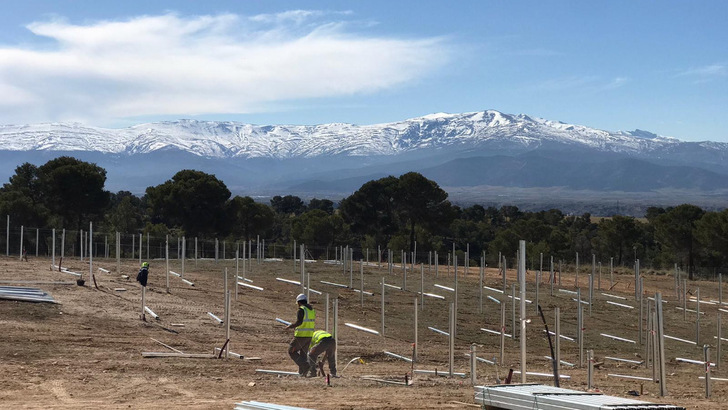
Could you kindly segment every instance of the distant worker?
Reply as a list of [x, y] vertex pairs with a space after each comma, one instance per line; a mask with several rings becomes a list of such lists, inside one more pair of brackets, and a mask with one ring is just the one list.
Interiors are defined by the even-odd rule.
[[143, 262], [139, 271], [137, 275], [136, 280], [142, 285], [140, 286], [146, 287], [147, 285], [148, 275], [149, 263], [147, 262]]
[[305, 294], [300, 294], [295, 298], [298, 305], [297, 320], [285, 328], [287, 329], [295, 329], [294, 337], [289, 346], [288, 352], [290, 357], [299, 367], [298, 372], [300, 376], [305, 376], [309, 369], [308, 356], [308, 351], [314, 331], [315, 325], [315, 312], [311, 305], [309, 305]]
[[26, 248], [24, 246], [22, 249], [22, 256], [21, 261], [29, 262], [28, 261]]
[[[329, 372], [331, 377], [337, 377], [336, 362], [336, 341], [332, 335], [324, 331], [319, 330], [314, 332], [311, 341], [312, 346], [308, 354], [308, 361], [310, 368], [310, 376], [314, 378], [317, 374], [317, 369], [320, 368], [323, 374], [323, 365], [324, 361], [328, 361]], [[318, 356], [325, 351], [325, 354], [320, 363], [317, 362]]]

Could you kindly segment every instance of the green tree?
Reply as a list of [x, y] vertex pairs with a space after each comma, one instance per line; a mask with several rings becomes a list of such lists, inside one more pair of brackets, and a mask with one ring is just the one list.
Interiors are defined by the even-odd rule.
[[155, 187], [147, 187], [146, 195], [152, 217], [152, 223], [164, 223], [170, 227], [180, 226], [188, 236], [196, 236], [220, 234], [226, 231], [225, 219], [226, 203], [231, 194], [225, 184], [213, 175], [193, 170], [182, 170], [175, 174], [172, 179]]
[[306, 207], [302, 199], [296, 196], [291, 195], [287, 195], [282, 197], [277, 195], [270, 200], [271, 206], [276, 213], [283, 214], [299, 215], [306, 211]]
[[696, 223], [696, 237], [702, 248], [706, 258], [714, 267], [723, 268], [728, 267], [728, 227], [728, 209], [718, 212], [706, 212]]
[[673, 208], [669, 208], [666, 212], [654, 218], [655, 234], [655, 238], [663, 247], [663, 256], [665, 259], [672, 258], [680, 260], [687, 265], [690, 281], [694, 276], [696, 251], [697, 242], [695, 239], [696, 223], [703, 215], [705, 211], [694, 205], [684, 204]]
[[268, 231], [272, 228], [275, 218], [273, 210], [267, 205], [255, 202], [250, 196], [243, 197], [236, 196], [228, 203], [228, 209], [229, 221], [231, 228], [231, 233], [236, 236], [244, 238], [246, 241], [251, 239], [254, 235], [261, 234]]
[[318, 199], [314, 198], [309, 201], [307, 208], [309, 210], [319, 209], [324, 211], [330, 215], [334, 213], [334, 205], [333, 201], [326, 199]]
[[609, 255], [615, 256], [617, 264], [621, 265], [627, 260], [631, 260], [633, 253], [633, 247], [638, 244], [643, 233], [639, 223], [633, 217], [621, 216], [618, 215], [611, 218], [606, 218], [601, 220], [598, 225], [598, 235], [604, 251]]
[[42, 198], [41, 191], [38, 185], [38, 167], [29, 163], [24, 163], [16, 168], [15, 173], [9, 180], [0, 190], [0, 214], [5, 215], [12, 215], [14, 223], [27, 226], [43, 226], [47, 223], [48, 211], [44, 204], [41, 202]]
[[408, 227], [409, 239], [409, 251], [414, 250], [414, 244], [416, 240], [415, 227], [419, 225], [434, 233], [445, 231], [453, 220], [455, 216], [455, 211], [447, 199], [448, 194], [439, 187], [437, 183], [428, 179], [416, 172], [410, 172], [399, 177], [398, 188], [395, 194], [395, 208], [400, 220]]
[[395, 195], [398, 188], [398, 179], [392, 176], [367, 182], [351, 195], [341, 201], [339, 208], [344, 219], [350, 226], [353, 232], [360, 235], [370, 235], [375, 239], [375, 243], [382, 244], [388, 243], [392, 235], [397, 232], [399, 225], [394, 207]]
[[42, 196], [42, 201], [51, 212], [60, 218], [61, 226], [71, 226], [80, 229], [85, 222], [99, 218], [107, 208], [110, 198], [109, 192], [104, 190], [106, 178], [106, 171], [99, 166], [70, 157], [60, 157], [49, 161], [38, 168], [38, 187]]

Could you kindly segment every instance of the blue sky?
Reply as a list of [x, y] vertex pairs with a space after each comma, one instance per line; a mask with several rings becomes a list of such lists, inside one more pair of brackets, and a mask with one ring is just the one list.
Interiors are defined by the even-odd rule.
[[728, 1], [437, 1], [118, 1], [4, 1], [0, 23], [0, 124], [75, 120], [95, 126], [120, 127], [142, 122], [183, 118], [241, 121], [260, 124], [311, 124], [337, 122], [368, 124], [395, 121], [436, 112], [466, 112], [493, 109], [508, 113], [520, 113], [613, 131], [641, 129], [686, 140], [728, 140]]

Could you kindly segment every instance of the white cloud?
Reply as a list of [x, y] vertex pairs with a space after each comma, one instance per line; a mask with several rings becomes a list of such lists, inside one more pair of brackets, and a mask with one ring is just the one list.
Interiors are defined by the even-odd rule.
[[565, 77], [547, 80], [536, 86], [537, 89], [549, 91], [557, 91], [574, 90], [590, 92], [597, 92], [611, 90], [622, 87], [630, 81], [625, 77], [616, 77], [612, 79], [605, 79], [597, 76], [589, 75], [584, 76], [575, 76]]
[[728, 65], [716, 63], [700, 67], [696, 67], [681, 71], [676, 75], [679, 77], [691, 77], [697, 82], [707, 82], [718, 78], [728, 76]]
[[33, 34], [56, 41], [52, 49], [33, 49], [26, 47], [0, 47], [0, 93], [6, 98], [0, 105], [0, 122], [22, 122], [77, 119], [96, 122], [136, 116], [258, 112], [262, 107], [299, 99], [322, 98], [374, 92], [402, 85], [422, 78], [447, 62], [452, 52], [443, 38], [401, 39], [348, 33], [341, 21], [316, 21], [330, 13], [297, 10], [280, 14], [245, 17], [228, 14], [212, 16], [183, 17], [173, 14], [137, 17], [122, 21], [103, 21], [85, 25], [72, 24], [61, 20], [31, 23], [27, 27]]

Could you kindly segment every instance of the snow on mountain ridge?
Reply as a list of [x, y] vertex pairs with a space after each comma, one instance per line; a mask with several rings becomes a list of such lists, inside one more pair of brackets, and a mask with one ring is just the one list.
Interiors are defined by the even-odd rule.
[[621, 132], [610, 132], [587, 127], [532, 117], [523, 114], [513, 115], [489, 110], [457, 114], [438, 113], [392, 123], [365, 125], [338, 123], [311, 125], [257, 125], [227, 121], [201, 121], [188, 119], [135, 125], [124, 129], [110, 129], [86, 126], [78, 123], [50, 123], [27, 125], [0, 125], [0, 149], [15, 151], [46, 150], [51, 151], [95, 151], [104, 153], [127, 154], [147, 153], [165, 149], [176, 149], [211, 158], [251, 158], [258, 157], [277, 158], [312, 157], [334, 155], [358, 156], [391, 155], [422, 149], [438, 149], [450, 147], [475, 147], [489, 141], [502, 141], [533, 147], [549, 142], [589, 147], [604, 151], [636, 153], [660, 149], [682, 143], [677, 139], [658, 136], [645, 131]]

